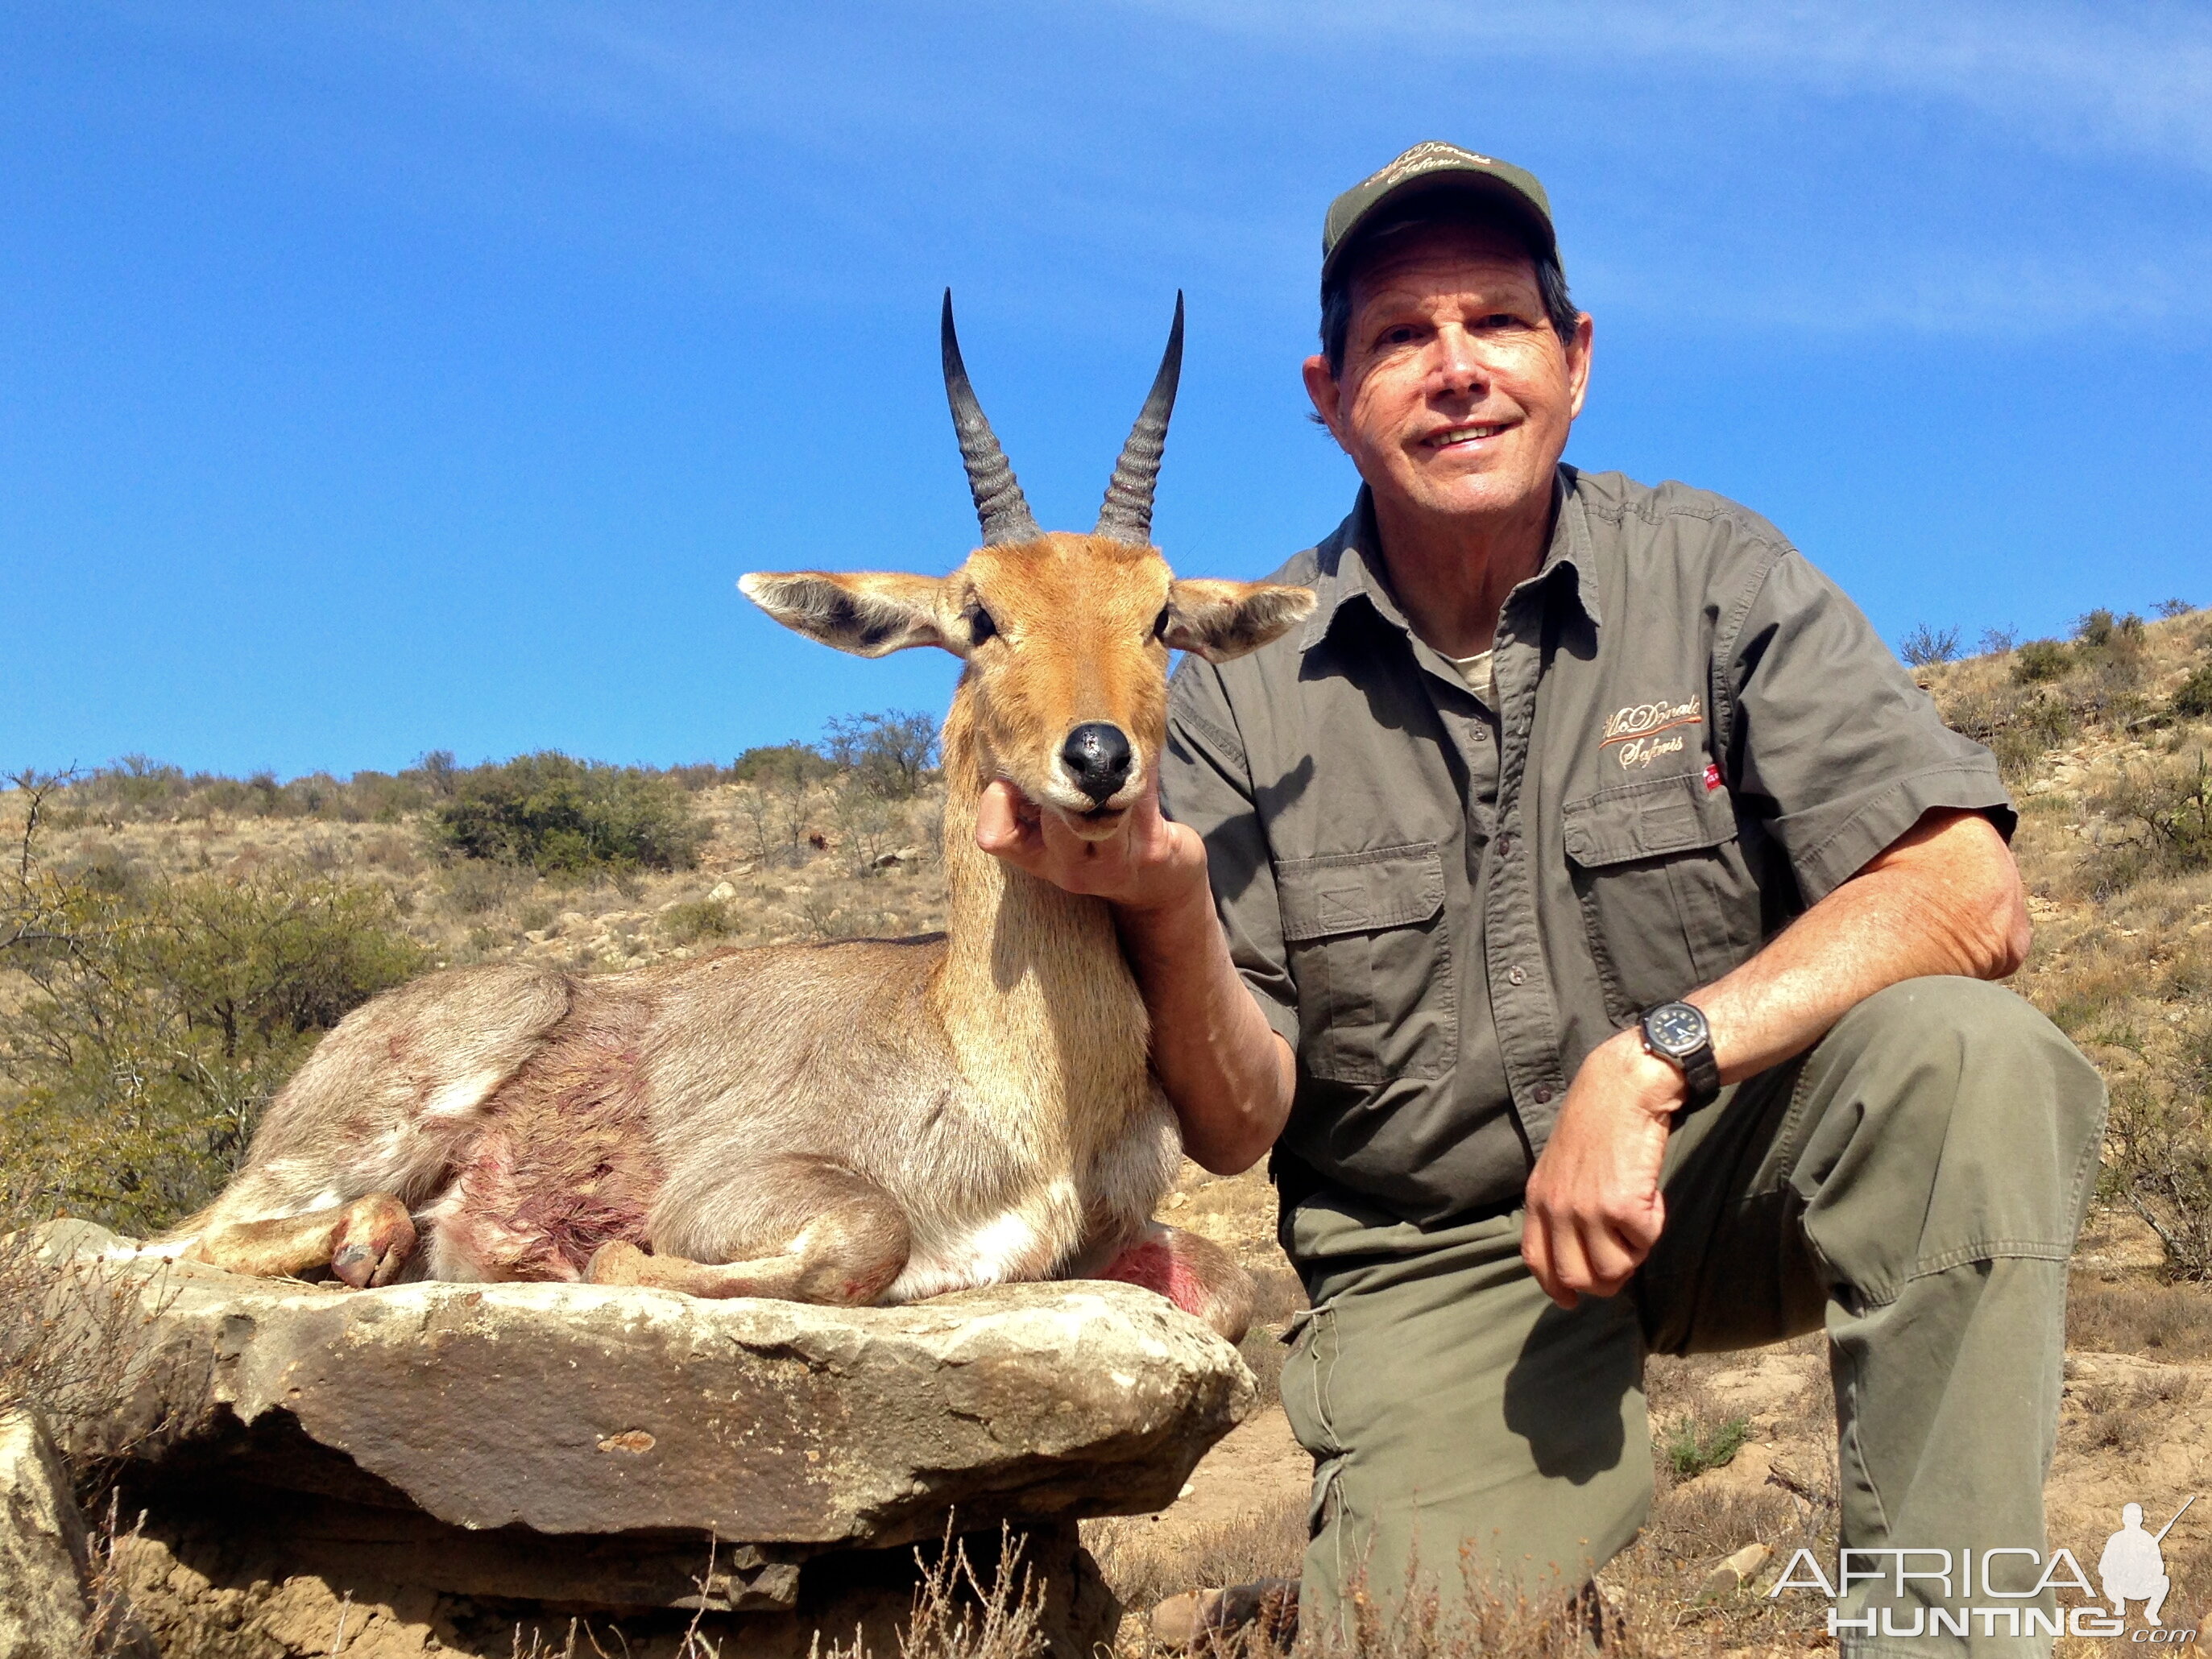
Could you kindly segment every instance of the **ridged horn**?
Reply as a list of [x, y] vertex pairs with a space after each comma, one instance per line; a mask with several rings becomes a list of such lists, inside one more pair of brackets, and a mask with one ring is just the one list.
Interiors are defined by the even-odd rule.
[[1177, 389], [1182, 349], [1184, 313], [1183, 296], [1179, 289], [1170, 335], [1153, 386], [1123, 448], [1109, 485], [1094, 535], [1136, 546], [1150, 546], [1153, 499], [1170, 419]]
[[963, 364], [955, 329], [950, 288], [945, 291], [941, 325], [941, 349], [947, 398], [981, 526], [984, 546], [1034, 540], [1042, 534], [1007, 459], [977, 401]]

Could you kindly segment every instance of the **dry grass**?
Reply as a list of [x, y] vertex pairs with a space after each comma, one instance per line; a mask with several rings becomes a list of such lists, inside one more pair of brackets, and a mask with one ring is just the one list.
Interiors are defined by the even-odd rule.
[[2166, 1362], [2185, 1363], [2212, 1359], [2212, 1289], [2189, 1283], [2162, 1283], [2146, 1276], [2113, 1272], [2073, 1274], [2069, 1288], [2066, 1340], [2068, 1349], [2140, 1355]]
[[[912, 1615], [899, 1638], [899, 1659], [1032, 1659], [1045, 1648], [1042, 1601], [1019, 1559], [1019, 1546], [1005, 1534], [996, 1569], [981, 1574], [971, 1565], [964, 1543], [950, 1539], [932, 1561], [923, 1561]], [[857, 1639], [851, 1647], [832, 1644], [821, 1659], [878, 1659], [878, 1656]], [[719, 1650], [686, 1647], [679, 1659], [720, 1659]]]
[[41, 1250], [34, 1224], [51, 1214], [35, 1198], [19, 1194], [0, 1208], [0, 1413], [30, 1409], [56, 1430], [115, 1418], [129, 1387], [140, 1343], [149, 1320], [136, 1285], [126, 1285], [105, 1264], [55, 1261]]
[[1135, 1612], [1148, 1609], [1167, 1597], [1192, 1589], [1216, 1589], [1267, 1577], [1297, 1577], [1307, 1542], [1306, 1499], [1303, 1492], [1256, 1493], [1251, 1511], [1237, 1520], [1200, 1527], [1163, 1527], [1150, 1517], [1110, 1517], [1082, 1522], [1082, 1540], [1123, 1607]]

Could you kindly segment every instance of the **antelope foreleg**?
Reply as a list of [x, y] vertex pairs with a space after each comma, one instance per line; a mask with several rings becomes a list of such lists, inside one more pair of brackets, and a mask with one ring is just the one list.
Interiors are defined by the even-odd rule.
[[390, 1284], [413, 1255], [417, 1236], [406, 1207], [390, 1194], [368, 1194], [344, 1206], [290, 1217], [237, 1223], [210, 1230], [183, 1258], [252, 1277], [287, 1277], [327, 1267], [341, 1281], [358, 1289]]
[[[787, 1244], [772, 1253], [718, 1261], [657, 1251], [649, 1255], [629, 1243], [610, 1243], [597, 1250], [586, 1271], [586, 1283], [654, 1285], [704, 1297], [761, 1297], [835, 1305], [860, 1305], [875, 1302], [907, 1266], [911, 1233], [902, 1212], [881, 1188], [846, 1170], [811, 1159], [787, 1159], [763, 1173], [780, 1179], [779, 1220], [790, 1228]], [[701, 1255], [718, 1255], [710, 1230], [696, 1228], [682, 1241]], [[759, 1208], [750, 1206], [756, 1224], [728, 1252], [760, 1245]]]

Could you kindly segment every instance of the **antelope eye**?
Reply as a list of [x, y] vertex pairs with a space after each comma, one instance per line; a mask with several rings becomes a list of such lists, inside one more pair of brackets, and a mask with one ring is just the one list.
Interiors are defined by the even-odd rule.
[[969, 626], [971, 646], [979, 645], [995, 635], [999, 631], [996, 623], [988, 611], [979, 605], [971, 608], [967, 618]]
[[1170, 623], [1170, 607], [1164, 605], [1155, 619], [1152, 630], [1153, 637], [1164, 639]]

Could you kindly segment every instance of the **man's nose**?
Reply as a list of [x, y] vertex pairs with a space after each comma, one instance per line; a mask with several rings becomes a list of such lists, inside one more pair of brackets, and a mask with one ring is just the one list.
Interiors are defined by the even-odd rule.
[[1131, 745], [1125, 733], [1117, 726], [1105, 722], [1087, 722], [1076, 727], [1068, 736], [1060, 756], [1077, 787], [1095, 803], [1103, 804], [1127, 782], [1132, 763]]
[[1488, 366], [1474, 336], [1464, 328], [1449, 325], [1439, 330], [1436, 339], [1437, 372], [1446, 390], [1453, 393], [1480, 392], [1487, 387]]

